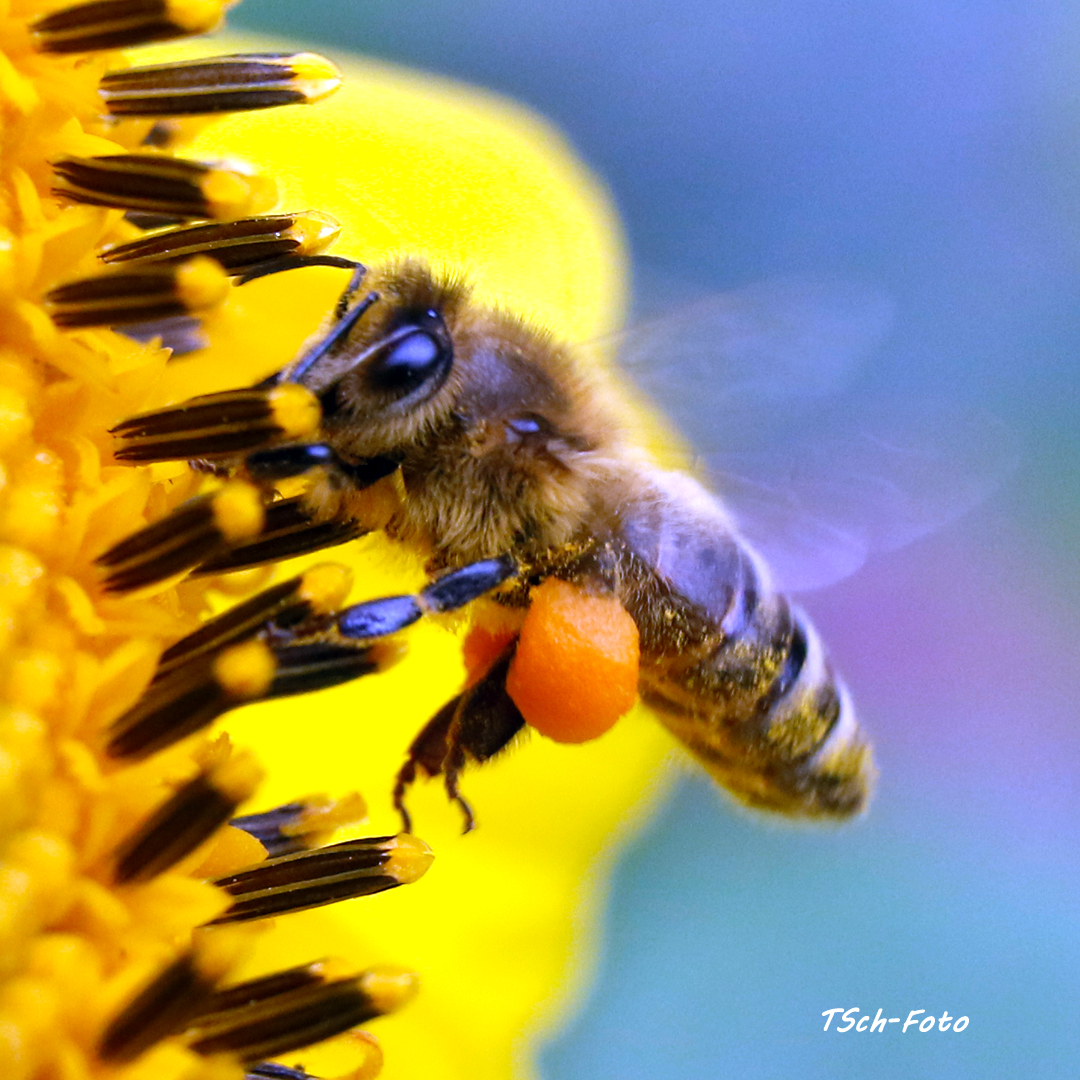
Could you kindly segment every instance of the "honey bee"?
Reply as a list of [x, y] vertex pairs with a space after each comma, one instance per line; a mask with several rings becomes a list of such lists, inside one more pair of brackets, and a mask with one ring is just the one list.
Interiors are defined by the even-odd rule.
[[[472, 815], [458, 788], [463, 767], [493, 758], [527, 724], [507, 685], [522, 617], [541, 583], [556, 578], [586, 595], [614, 600], [633, 622], [639, 641], [638, 693], [659, 719], [734, 799], [755, 808], [808, 818], [843, 819], [866, 807], [876, 772], [852, 702], [810, 620], [773, 582], [768, 564], [742, 536], [723, 502], [689, 474], [661, 469], [635, 446], [625, 408], [568, 347], [508, 312], [474, 303], [465, 284], [410, 260], [375, 272], [359, 266], [329, 325], [289, 366], [252, 389], [213, 395], [123, 422], [115, 429], [122, 461], [183, 460], [233, 480], [217, 493], [190, 502], [101, 556], [112, 590], [132, 589], [183, 571], [219, 573], [318, 549], [378, 528], [423, 555], [433, 582], [416, 596], [391, 597], [339, 610], [295, 579], [242, 604], [168, 650], [145, 698], [115, 724], [109, 750], [116, 756], [137, 756], [198, 728], [237, 702], [220, 674], [219, 656], [251, 637], [267, 645], [277, 666], [253, 696], [268, 697], [331, 685], [379, 667], [379, 641], [428, 613], [453, 610], [489, 594], [477, 619], [502, 621], [499, 647], [461, 692], [431, 719], [411, 745], [393, 797], [408, 829], [404, 795], [418, 773], [440, 777], [472, 826]], [[255, 492], [262, 512], [247, 530], [232, 525], [228, 492]], [[286, 500], [275, 492], [285, 477], [306, 477], [304, 493]]]

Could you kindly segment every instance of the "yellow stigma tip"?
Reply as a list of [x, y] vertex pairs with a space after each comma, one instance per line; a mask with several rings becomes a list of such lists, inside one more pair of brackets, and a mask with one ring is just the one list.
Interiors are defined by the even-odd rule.
[[296, 383], [287, 383], [272, 390], [268, 397], [275, 423], [286, 437], [294, 439], [304, 438], [317, 430], [322, 419], [322, 408], [317, 398], [310, 390]]
[[[211, 780], [214, 788], [232, 801], [238, 804], [251, 797], [266, 774], [253, 754], [248, 751], [238, 751], [229, 759], [215, 766], [211, 772]], [[262, 663], [261, 657], [255, 663]]]
[[205, 175], [200, 186], [201, 191], [207, 205], [210, 216], [216, 219], [223, 220], [241, 217], [251, 212], [250, 201], [251, 190], [247, 177], [232, 172], [221, 170], [212, 170]]
[[263, 641], [255, 640], [238, 645], [224, 651], [213, 661], [214, 678], [230, 697], [245, 700], [259, 697], [269, 689], [276, 672], [276, 661], [270, 648]]
[[229, 5], [223, 0], [167, 0], [167, 16], [170, 22], [190, 34], [204, 33], [216, 29], [222, 20], [224, 9]]
[[196, 256], [180, 266], [176, 271], [176, 291], [185, 308], [191, 313], [204, 311], [217, 306], [224, 301], [231, 287], [229, 277], [217, 261], [205, 256]]
[[214, 497], [212, 505], [215, 525], [220, 533], [229, 541], [236, 542], [254, 537], [262, 530], [265, 519], [265, 511], [260, 494], [256, 488], [242, 481], [234, 481], [224, 486]]
[[296, 253], [307, 255], [322, 253], [338, 239], [341, 229], [341, 224], [328, 214], [316, 210], [295, 215], [294, 223], [288, 231], [297, 243]]
[[419, 977], [416, 973], [388, 965], [375, 967], [364, 972], [359, 979], [359, 986], [380, 1014], [385, 1014], [396, 1010], [415, 997], [419, 989]]
[[341, 1079], [343, 1080], [374, 1080], [382, 1072], [384, 1057], [379, 1041], [368, 1032], [361, 1030], [354, 1030], [343, 1036], [346, 1044], [361, 1055], [361, 1062]]
[[383, 867], [384, 871], [394, 877], [402, 884], [411, 884], [424, 875], [434, 861], [434, 855], [430, 847], [422, 840], [412, 835], [403, 833], [393, 838], [387, 845], [390, 849], [390, 855]]
[[317, 54], [305, 52], [296, 54], [289, 58], [288, 66], [293, 74], [292, 85], [301, 90], [308, 102], [318, 101], [332, 93], [340, 86], [342, 77], [338, 68], [328, 59]]
[[304, 573], [299, 592], [300, 598], [308, 603], [317, 614], [326, 614], [336, 610], [342, 606], [351, 588], [352, 582], [352, 571], [340, 564], [326, 563], [311, 568]]
[[198, 187], [207, 207], [208, 215], [217, 220], [230, 220], [261, 213], [271, 208], [277, 200], [278, 194], [275, 182], [267, 177], [249, 175], [233, 170], [214, 168], [205, 173]]

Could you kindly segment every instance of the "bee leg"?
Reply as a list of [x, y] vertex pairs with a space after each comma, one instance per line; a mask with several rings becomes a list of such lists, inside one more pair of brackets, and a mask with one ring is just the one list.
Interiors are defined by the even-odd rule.
[[460, 792], [460, 777], [467, 763], [481, 764], [491, 759], [511, 743], [525, 725], [524, 719], [506, 690], [506, 679], [517, 642], [510, 645], [479, 681], [445, 704], [425, 726], [410, 746], [405, 764], [399, 772], [393, 793], [394, 806], [402, 816], [404, 831], [410, 831], [411, 819], [403, 804], [407, 789], [416, 780], [418, 769], [429, 777], [442, 775], [447, 796], [461, 808], [464, 816], [464, 834], [475, 828], [475, 818], [471, 808]]
[[347, 478], [351, 487], [362, 490], [394, 472], [400, 464], [400, 459], [386, 456], [360, 460], [355, 463], [346, 462], [326, 443], [294, 443], [270, 448], [250, 454], [244, 459], [243, 471], [254, 481], [265, 483], [298, 476], [319, 467], [330, 468]]
[[355, 293], [366, 271], [366, 267], [354, 260], [339, 256], [290, 254], [252, 264], [237, 277], [237, 285], [243, 285], [259, 278], [290, 270], [312, 266], [324, 266], [349, 269], [353, 271], [349, 288]]
[[298, 383], [308, 371], [335, 346], [348, 335], [359, 320], [379, 299], [379, 293], [370, 292], [351, 307], [349, 306], [357, 292], [363, 275], [356, 272], [335, 306], [334, 316], [336, 321], [329, 331], [308, 350], [274, 377], [280, 383]]
[[138, 760], [204, 728], [221, 715], [241, 705], [326, 688], [384, 669], [401, 656], [400, 646], [390, 641], [357, 642], [343, 639], [332, 632], [333, 616], [351, 585], [347, 569], [325, 563], [270, 588], [214, 618], [164, 652], [155, 676], [141, 698], [114, 722], [106, 734], [105, 753], [116, 759]]
[[[108, 591], [121, 592], [142, 588], [189, 570], [200, 576], [232, 572], [342, 544], [370, 531], [356, 520], [318, 520], [305, 508], [302, 496], [272, 502], [266, 468], [257, 469], [258, 485], [234, 479], [215, 492], [188, 500], [169, 515], [117, 543], [95, 560], [105, 573], [104, 586]], [[360, 490], [395, 471], [397, 462], [386, 457], [353, 464], [339, 463], [353, 490]], [[321, 445], [277, 447], [266, 455], [277, 455], [279, 464], [295, 466], [298, 460], [323, 460]]]
[[445, 787], [448, 797], [462, 808], [465, 819], [463, 832], [470, 832], [475, 826], [475, 818], [469, 805], [460, 794], [459, 780], [466, 763], [483, 764], [505, 749], [525, 726], [525, 720], [506, 690], [506, 679], [516, 648], [516, 640], [503, 653], [482, 678], [463, 693], [449, 732], [449, 748], [443, 767]]
[[[482, 763], [504, 747], [525, 723], [505, 689], [505, 681], [514, 650], [511, 646], [479, 682], [442, 707], [410, 745], [405, 763], [397, 775], [392, 798], [407, 833], [412, 823], [404, 803], [405, 795], [421, 769], [429, 777], [443, 775], [448, 797], [459, 804], [465, 816], [465, 833], [474, 828], [473, 812], [460, 793], [457, 781], [468, 759]], [[507, 556], [466, 565], [437, 579], [414, 596], [389, 597], [357, 605], [336, 616], [336, 631], [344, 637], [365, 640], [383, 636], [409, 626], [424, 614], [456, 610], [502, 584], [518, 572], [515, 560]]]
[[112, 592], [144, 587], [198, 566], [203, 573], [233, 570], [343, 542], [364, 531], [351, 523], [313, 521], [296, 502], [279, 511], [271, 501], [274, 482], [322, 468], [338, 472], [353, 490], [361, 490], [393, 472], [399, 463], [388, 457], [346, 463], [325, 443], [290, 441], [317, 431], [323, 414], [317, 398], [301, 385], [287, 384], [207, 395], [168, 409], [131, 418], [112, 429], [120, 443], [114, 455], [121, 461], [144, 462], [195, 459], [204, 471], [227, 474], [238, 469], [253, 483], [235, 480], [220, 491], [188, 501], [170, 515], [113, 546], [96, 560], [106, 571], [105, 587]]
[[[193, 572], [197, 575], [215, 574], [239, 570], [333, 546], [361, 536], [370, 530], [358, 522], [350, 520], [316, 521], [305, 508], [302, 496], [271, 503], [267, 507], [263, 527], [257, 536], [200, 562]], [[244, 462], [244, 473], [262, 487], [279, 480], [303, 474], [321, 466], [346, 476], [352, 490], [361, 491], [394, 472], [399, 465], [396, 459], [385, 458], [367, 459], [354, 464], [342, 461], [330, 446], [320, 443], [308, 443], [275, 447], [248, 455]]]
[[517, 572], [516, 563], [506, 557], [468, 565], [441, 577], [415, 596], [390, 597], [339, 609], [350, 585], [347, 570], [331, 565], [318, 566], [289, 581], [273, 586], [212, 620], [165, 651], [152, 683], [137, 703], [114, 722], [107, 735], [106, 753], [113, 758], [141, 759], [203, 728], [227, 711], [244, 704], [323, 689], [384, 669], [401, 657], [400, 645], [383, 639], [429, 613], [457, 608], [498, 586]]
[[401, 817], [403, 832], [411, 833], [411, 817], [404, 802], [408, 789], [416, 781], [418, 767], [430, 778], [441, 774], [449, 751], [449, 732], [461, 699], [459, 695], [444, 705], [422, 729], [408, 748], [406, 762], [398, 772], [392, 794], [393, 805]]
[[340, 321], [345, 315], [353, 301], [359, 293], [360, 286], [366, 273], [366, 268], [356, 262], [348, 284], [335, 304], [334, 313], [335, 321]]
[[446, 766], [444, 784], [448, 799], [458, 805], [463, 814], [464, 822], [462, 831], [463, 835], [472, 831], [476, 826], [476, 821], [474, 813], [470, 805], [461, 794], [458, 781], [466, 763], [464, 752], [457, 746], [452, 753], [451, 757]]
[[402, 651], [391, 642], [356, 643], [319, 640], [291, 639], [289, 632], [266, 633], [250, 640], [201, 654], [152, 682], [139, 701], [112, 724], [106, 735], [105, 754], [115, 759], [140, 760], [206, 727], [222, 715], [242, 705], [324, 689], [386, 669], [399, 659]]

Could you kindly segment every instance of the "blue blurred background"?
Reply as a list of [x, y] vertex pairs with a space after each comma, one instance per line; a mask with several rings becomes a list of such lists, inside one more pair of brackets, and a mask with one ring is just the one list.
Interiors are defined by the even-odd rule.
[[[789, 272], [834, 273], [879, 283], [898, 301], [896, 328], [874, 359], [874, 386], [919, 397], [950, 395], [989, 406], [1018, 433], [1024, 452], [1019, 470], [992, 499], [959, 523], [806, 599], [874, 734], [883, 778], [872, 814], [855, 827], [829, 833], [768, 827], [730, 811], [704, 780], [689, 776], [616, 872], [597, 983], [584, 1010], [541, 1057], [544, 1080], [664, 1078], [1074, 1078], [1080, 1069], [1077, 888], [1080, 750], [1076, 681], [1080, 665], [1080, 512], [1080, 7], [1049, 0], [668, 0], [663, 4], [613, 0], [321, 0], [317, 6], [284, 0], [245, 0], [230, 22], [418, 66], [504, 91], [555, 119], [612, 189], [629, 231], [640, 294], [703, 293]], [[823, 1033], [822, 1011], [836, 1006], [906, 1018], [910, 1010], [970, 1016], [966, 1032]]]

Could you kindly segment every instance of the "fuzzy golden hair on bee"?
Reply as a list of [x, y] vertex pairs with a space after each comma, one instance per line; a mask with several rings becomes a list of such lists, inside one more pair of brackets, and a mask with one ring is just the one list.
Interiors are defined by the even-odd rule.
[[439, 277], [414, 259], [373, 273], [364, 281], [379, 298], [368, 321], [339, 348], [333, 366], [359, 356], [395, 332], [395, 327], [420, 318], [438, 320], [453, 358], [444, 382], [425, 400], [403, 409], [383, 409], [359, 370], [337, 374], [333, 394], [341, 419], [328, 425], [339, 451], [357, 457], [399, 453], [405, 497], [389, 528], [390, 534], [430, 550], [435, 565], [451, 565], [496, 555], [512, 547], [540, 550], [564, 544], [580, 527], [592, 504], [594, 487], [621, 441], [619, 424], [569, 348], [557, 342], [553, 335], [508, 311], [470, 302], [468, 290], [457, 277]]
[[[231, 483], [105, 553], [109, 587], [127, 589], [175, 571], [183, 557], [200, 572], [234, 569], [322, 548], [379, 529], [421, 558], [435, 580], [415, 596], [389, 597], [329, 613], [308, 612], [287, 627], [250, 625], [272, 642], [279, 671], [267, 694], [331, 685], [380, 666], [372, 644], [425, 616], [446, 616], [489, 592], [512, 617], [509, 622], [478, 614], [469, 635], [469, 680], [416, 737], [395, 786], [394, 801], [408, 825], [404, 796], [417, 775], [438, 776], [472, 819], [457, 787], [462, 770], [497, 755], [525, 725], [566, 742], [597, 737], [640, 697], [716, 779], [744, 804], [803, 817], [845, 818], [865, 807], [875, 770], [850, 701], [810, 621], [784, 595], [721, 501], [689, 475], [660, 470], [631, 438], [633, 415], [579, 351], [515, 313], [476, 301], [463, 280], [408, 258], [371, 271], [353, 263], [351, 281], [327, 324], [292, 364], [266, 382], [127, 421], [117, 429], [129, 461], [206, 457]], [[265, 511], [251, 538], [229, 509], [246, 481]], [[277, 482], [303, 475], [303, 494], [284, 499]], [[567, 672], [588, 672], [598, 688], [568, 687]], [[232, 616], [220, 635], [231, 641], [243, 619]]]

